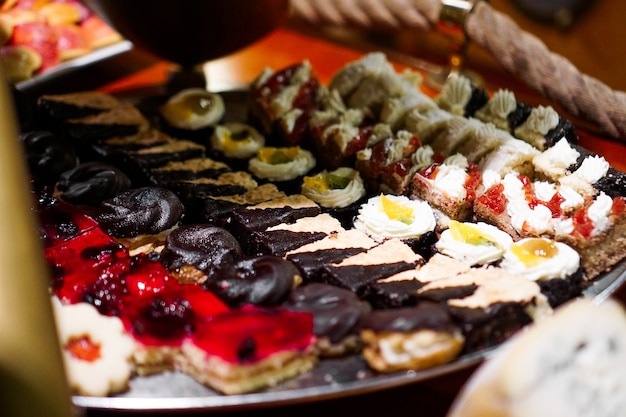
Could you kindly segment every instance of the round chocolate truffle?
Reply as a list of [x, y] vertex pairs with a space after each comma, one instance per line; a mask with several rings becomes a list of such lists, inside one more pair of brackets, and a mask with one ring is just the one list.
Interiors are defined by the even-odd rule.
[[130, 189], [118, 194], [113, 198], [102, 201], [95, 211], [94, 217], [104, 231], [113, 237], [122, 238], [134, 237], [144, 234], [156, 234], [176, 226], [182, 217], [184, 209], [180, 200], [172, 191], [158, 187], [144, 187], [135, 189]]
[[96, 162], [87, 162], [79, 165], [74, 168], [62, 173], [57, 183], [57, 188], [61, 193], [61, 198], [73, 204], [96, 205], [104, 200], [112, 198], [123, 191], [128, 190], [131, 186], [131, 181], [125, 174], [115, 167], [104, 163]]
[[312, 313], [314, 317], [314, 332], [319, 337], [325, 337], [336, 344], [349, 335], [358, 334], [362, 320], [373, 310], [368, 302], [362, 300], [352, 291], [328, 284], [318, 283], [312, 283], [294, 289], [289, 298], [283, 305], [287, 309]]
[[245, 304], [251, 304], [261, 306], [272, 306], [277, 305], [285, 301], [294, 287], [301, 279], [300, 271], [294, 264], [280, 257], [268, 255], [241, 260], [222, 266], [214, 275], [204, 283], [205, 288], [212, 292], [231, 307], [239, 307]]
[[243, 251], [236, 238], [225, 229], [207, 224], [193, 224], [180, 226], [168, 235], [160, 257], [161, 261], [169, 271], [175, 274], [184, 273], [186, 268], [192, 267], [192, 269], [201, 271], [207, 277], [212, 276], [217, 269], [223, 265], [235, 262], [243, 258]]
[[77, 165], [77, 157], [71, 144], [62, 137], [54, 133], [47, 131], [40, 130], [23, 133], [20, 137], [25, 151], [28, 166], [31, 173], [38, 181], [53, 184], [59, 177], [64, 172], [73, 168]]

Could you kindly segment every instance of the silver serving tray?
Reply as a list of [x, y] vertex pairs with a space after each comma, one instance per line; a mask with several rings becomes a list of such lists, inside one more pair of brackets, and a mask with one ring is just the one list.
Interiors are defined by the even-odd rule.
[[133, 47], [132, 43], [126, 39], [111, 45], [96, 49], [88, 54], [63, 62], [29, 79], [15, 84], [15, 88], [20, 91], [24, 91], [37, 86], [43, 85], [51, 81], [60, 76], [96, 63], [126, 52], [130, 51]]
[[[187, 375], [176, 372], [168, 372], [147, 377], [138, 377], [131, 380], [129, 391], [121, 395], [109, 397], [97, 397], [75, 396], [71, 399], [76, 406], [93, 409], [128, 411], [201, 411], [205, 412], [230, 411], [273, 406], [298, 404], [315, 401], [338, 398], [378, 391], [415, 383], [462, 370], [478, 364], [490, 355], [496, 348], [486, 350], [462, 356], [448, 364], [421, 371], [407, 371], [388, 374], [380, 374], [370, 369], [361, 355], [357, 355], [336, 359], [322, 359], [312, 371], [263, 391], [249, 394], [225, 396], [200, 384]], [[609, 272], [603, 275], [584, 291], [584, 295], [599, 303], [611, 296], [626, 280], [626, 260], [621, 262]]]

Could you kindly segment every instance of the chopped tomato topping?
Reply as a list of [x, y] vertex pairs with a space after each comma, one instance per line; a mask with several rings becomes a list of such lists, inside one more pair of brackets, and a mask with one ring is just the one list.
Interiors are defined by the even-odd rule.
[[507, 201], [506, 197], [503, 193], [504, 187], [502, 184], [497, 184], [489, 189], [482, 195], [478, 199], [479, 202], [487, 207], [497, 214], [503, 213], [506, 207]]
[[612, 214], [616, 216], [620, 216], [624, 213], [626, 206], [626, 199], [623, 197], [616, 197], [613, 199], [612, 210]]

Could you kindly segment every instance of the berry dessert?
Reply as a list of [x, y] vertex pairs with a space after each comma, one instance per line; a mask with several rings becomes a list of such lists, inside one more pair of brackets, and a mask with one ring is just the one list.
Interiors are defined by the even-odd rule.
[[248, 307], [221, 314], [213, 319], [198, 323], [197, 327], [192, 337], [183, 344], [182, 355], [177, 362], [177, 366], [200, 382], [226, 394], [240, 394], [275, 385], [284, 380], [311, 369], [317, 361], [312, 315], [308, 313], [296, 312], [275, 308], [269, 309]]

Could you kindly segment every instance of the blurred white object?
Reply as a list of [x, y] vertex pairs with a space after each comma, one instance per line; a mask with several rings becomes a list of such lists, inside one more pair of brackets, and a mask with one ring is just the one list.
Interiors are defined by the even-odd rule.
[[451, 407], [448, 417], [548, 417], [614, 417], [623, 416], [626, 410], [626, 319], [626, 312], [617, 301], [609, 299], [599, 304], [585, 298], [570, 301], [556, 310], [554, 315], [523, 330], [499, 348], [470, 378]]

